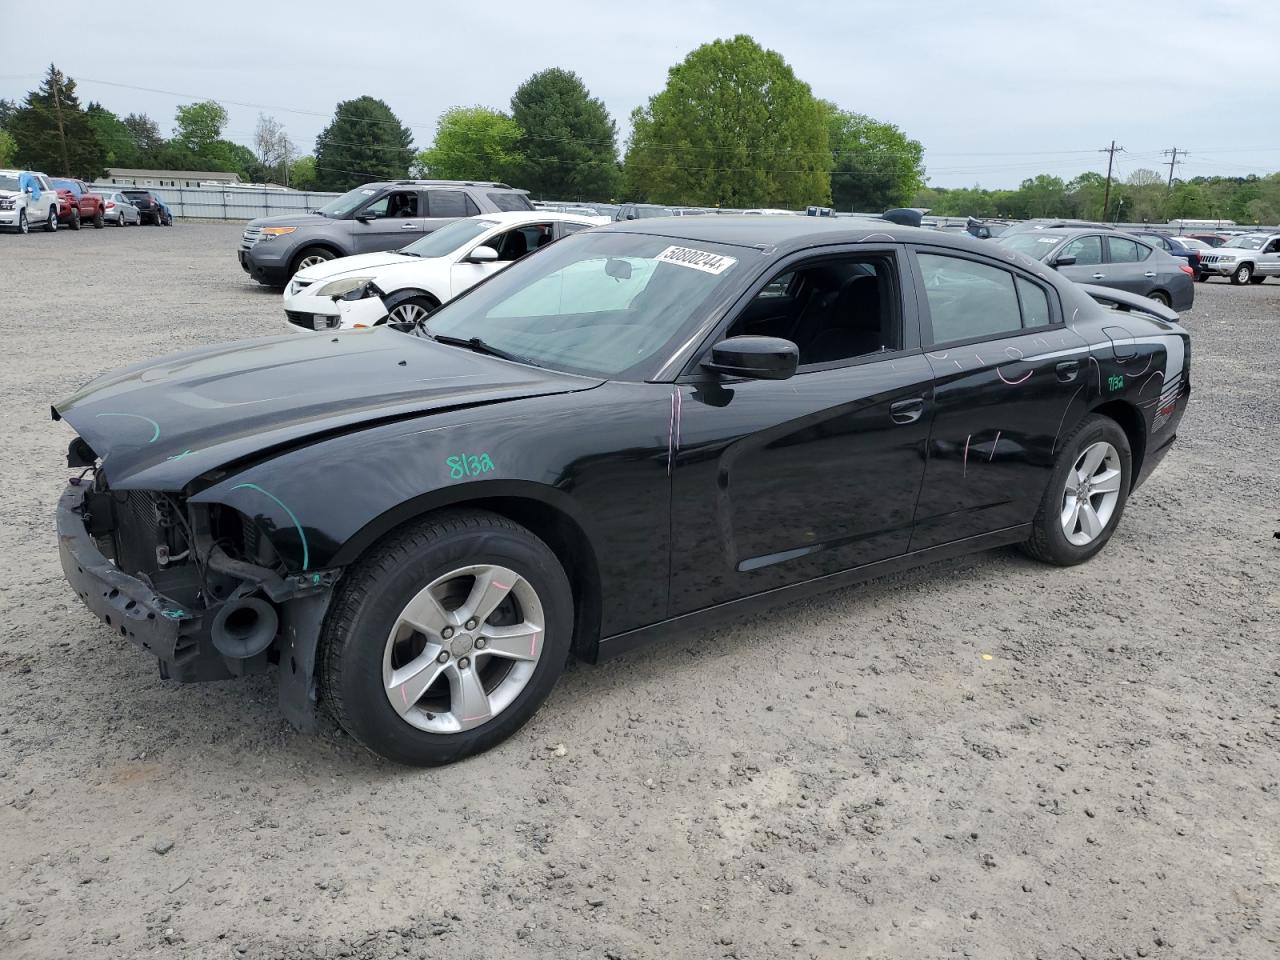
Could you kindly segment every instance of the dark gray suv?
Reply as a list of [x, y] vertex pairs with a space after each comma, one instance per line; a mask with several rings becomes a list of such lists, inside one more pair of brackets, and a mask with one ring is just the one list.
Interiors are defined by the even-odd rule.
[[484, 213], [533, 210], [526, 192], [501, 183], [433, 180], [405, 180], [369, 183], [336, 197], [314, 212], [255, 219], [245, 229], [238, 252], [239, 264], [260, 284], [283, 288], [296, 271], [324, 261], [351, 255], [398, 249], [457, 219]]

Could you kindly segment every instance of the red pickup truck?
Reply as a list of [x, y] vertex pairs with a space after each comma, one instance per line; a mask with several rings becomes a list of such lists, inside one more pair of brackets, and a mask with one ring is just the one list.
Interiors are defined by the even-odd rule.
[[50, 183], [57, 192], [59, 199], [58, 220], [74, 230], [79, 230], [82, 222], [91, 222], [96, 230], [104, 227], [105, 202], [103, 197], [91, 192], [91, 188], [81, 180], [69, 178], [50, 178]]

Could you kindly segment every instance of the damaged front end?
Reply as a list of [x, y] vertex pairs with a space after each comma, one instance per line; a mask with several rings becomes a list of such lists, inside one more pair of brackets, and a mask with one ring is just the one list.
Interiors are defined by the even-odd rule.
[[73, 440], [67, 465], [85, 470], [69, 482], [56, 507], [60, 558], [67, 580], [89, 609], [112, 629], [157, 657], [162, 677], [185, 682], [217, 680], [267, 671], [272, 664], [280, 665], [280, 702], [287, 719], [301, 727], [312, 726], [316, 699], [314, 673], [316, 641], [339, 569], [292, 571], [255, 520], [224, 504], [192, 502], [185, 493], [111, 488], [93, 450], [82, 438]]

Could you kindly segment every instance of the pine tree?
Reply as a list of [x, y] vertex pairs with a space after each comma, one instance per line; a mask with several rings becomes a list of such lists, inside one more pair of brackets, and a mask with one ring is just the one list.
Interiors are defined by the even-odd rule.
[[107, 153], [77, 97], [75, 82], [51, 64], [41, 86], [28, 94], [22, 106], [14, 112], [8, 123], [9, 132], [17, 142], [16, 162], [24, 167], [56, 176], [70, 176], [92, 181], [105, 172]]

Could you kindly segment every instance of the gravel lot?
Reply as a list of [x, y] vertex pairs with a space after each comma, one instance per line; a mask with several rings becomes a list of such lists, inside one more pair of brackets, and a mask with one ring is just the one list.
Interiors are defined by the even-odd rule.
[[1219, 279], [1198, 287], [1192, 329], [1195, 391], [1177, 448], [1130, 502], [1117, 537], [1095, 561], [1055, 571], [1003, 549], [804, 602], [598, 667], [573, 667], [531, 725], [495, 751], [453, 767], [425, 772], [397, 768], [367, 755], [342, 734], [298, 735], [277, 714], [274, 676], [187, 687], [159, 679], [154, 662], [99, 624], [63, 584], [51, 522], [70, 428], [49, 421], [49, 403], [106, 369], [200, 343], [278, 332], [280, 299], [247, 279], [234, 260], [238, 226], [193, 224], [0, 238], [2, 365], [0, 601], [0, 956], [17, 957], [431, 957], [754, 958], [813, 957], [1274, 958], [1280, 954], [1280, 540], [1280, 429], [1280, 282], [1235, 289]]

